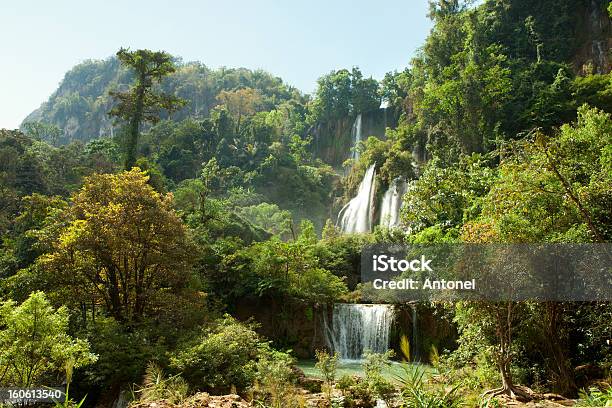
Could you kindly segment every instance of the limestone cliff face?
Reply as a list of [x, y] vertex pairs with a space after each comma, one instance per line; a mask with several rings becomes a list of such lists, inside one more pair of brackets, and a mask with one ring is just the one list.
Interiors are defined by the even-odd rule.
[[[108, 112], [116, 103], [109, 91], [126, 91], [134, 80], [133, 73], [119, 62], [115, 56], [104, 60], [87, 60], [77, 65], [67, 72], [56, 91], [41, 106], [26, 117], [23, 123], [40, 121], [58, 126], [63, 132], [59, 142], [63, 145], [75, 140], [86, 142], [102, 136], [113, 136], [120, 128], [114, 124], [115, 119], [108, 116]], [[243, 88], [253, 88], [261, 95], [262, 110], [271, 110], [294, 97], [293, 90], [279, 78], [263, 71], [252, 71], [245, 68], [230, 68], [210, 69], [200, 62], [177, 63], [177, 70], [155, 86], [161, 91], [181, 97], [187, 101], [186, 106], [171, 115], [164, 111], [160, 112], [161, 118], [179, 121], [188, 118], [201, 119], [208, 118], [211, 112], [219, 103], [217, 96], [223, 91], [230, 91]]]
[[245, 297], [235, 302], [233, 315], [244, 322], [253, 319], [259, 324], [257, 331], [264, 336], [283, 348], [290, 348], [295, 356], [299, 358], [312, 358], [316, 349], [324, 349], [326, 345], [324, 330], [320, 313], [324, 313], [324, 308], [294, 301], [283, 301], [273, 297], [263, 298], [253, 298]]
[[[315, 157], [320, 159], [338, 169], [342, 168], [342, 163], [351, 157], [351, 152], [354, 142], [352, 135], [352, 130], [355, 117], [344, 117], [328, 122], [318, 123], [310, 129], [309, 134], [313, 139], [312, 147]], [[388, 109], [380, 109], [362, 113], [361, 127], [362, 140], [366, 140], [369, 136], [373, 136], [383, 139], [385, 136], [385, 131], [386, 127], [396, 127], [398, 118]]]
[[612, 69], [612, 58], [611, 54], [612, 46], [612, 26], [610, 17], [607, 10], [608, 0], [587, 0], [582, 8], [580, 12], [577, 29], [577, 49], [575, 54], [573, 63], [576, 70], [579, 74], [595, 73], [600, 74], [609, 73]]

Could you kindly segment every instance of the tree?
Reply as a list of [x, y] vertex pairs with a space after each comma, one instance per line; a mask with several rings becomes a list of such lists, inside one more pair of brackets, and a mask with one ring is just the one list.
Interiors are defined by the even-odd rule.
[[[611, 234], [609, 205], [612, 195], [612, 159], [612, 121], [609, 114], [584, 106], [579, 109], [577, 123], [563, 125], [552, 138], [538, 131], [532, 138], [514, 143], [504, 152], [498, 178], [482, 201], [482, 215], [476, 219], [463, 225], [463, 240], [469, 242], [499, 242], [522, 243], [545, 242], [609, 242]], [[565, 394], [575, 392], [574, 378], [564, 340], [572, 319], [568, 316], [576, 306], [557, 302], [543, 302], [535, 304], [531, 313], [526, 313], [523, 305], [509, 302], [491, 303], [474, 304], [466, 316], [481, 321], [474, 323], [486, 328], [484, 322], [489, 321], [497, 336], [490, 336], [497, 339], [496, 356], [502, 379], [502, 387], [494, 392], [523, 395], [524, 391], [514, 385], [509, 369], [513, 356], [513, 334], [519, 333], [518, 325], [531, 317], [538, 332], [544, 353], [554, 374], [556, 390]]]
[[2, 182], [0, 188], [5, 189], [12, 189], [21, 194], [30, 194], [34, 192], [46, 192], [47, 187], [43, 161], [36, 153], [33, 149], [34, 142], [20, 131], [0, 129], [0, 175]]
[[337, 299], [348, 291], [342, 279], [337, 277], [327, 270], [322, 268], [317, 257], [316, 236], [312, 223], [308, 221], [302, 221], [300, 227], [301, 233], [293, 240], [284, 242], [275, 237], [267, 241], [254, 244], [243, 251], [255, 276], [256, 291], [259, 295], [288, 296], [305, 300], [313, 303], [331, 301]]
[[459, 162], [450, 166], [443, 166], [437, 158], [430, 161], [425, 168], [419, 179], [412, 182], [404, 198], [405, 203], [401, 211], [401, 215], [403, 222], [417, 232], [429, 227], [438, 226], [445, 230], [459, 227], [466, 221], [479, 214], [479, 199], [487, 194], [496, 176], [495, 170], [490, 167], [491, 158], [476, 153], [469, 156], [462, 156]]
[[318, 79], [318, 87], [314, 98], [312, 102], [309, 106], [308, 120], [311, 125], [319, 121], [324, 122], [348, 116], [355, 116], [360, 113], [374, 110], [379, 108], [380, 104], [380, 97], [378, 94], [378, 82], [371, 78], [364, 79], [362, 73], [358, 68], [354, 68], [350, 71], [343, 69], [333, 72]]
[[0, 333], [0, 383], [16, 386], [27, 387], [38, 385], [42, 377], [46, 374], [61, 372], [67, 368], [76, 368], [90, 364], [96, 361], [97, 356], [89, 352], [89, 345], [87, 341], [71, 337], [68, 333], [68, 310], [64, 307], [55, 310], [42, 292], [36, 292], [31, 294], [29, 298], [20, 305], [16, 305], [14, 301], [8, 301], [0, 304], [0, 325], [3, 329]]
[[44, 140], [51, 143], [52, 145], [57, 147], [59, 142], [60, 136], [62, 135], [62, 131], [57, 125], [40, 122], [25, 122], [22, 126], [24, 133], [29, 136], [36, 140]]
[[53, 274], [53, 280], [60, 283], [74, 295], [69, 298], [90, 304], [102, 301], [108, 312], [119, 321], [139, 320], [167, 296], [172, 296], [185, 287], [189, 277], [190, 258], [193, 251], [186, 229], [172, 208], [172, 195], [160, 195], [148, 183], [148, 177], [137, 168], [118, 174], [94, 175], [86, 178], [84, 185], [72, 198], [72, 206], [68, 209], [71, 222], [63, 228], [52, 253], [41, 258], [41, 266]]
[[176, 67], [170, 54], [160, 51], [155, 52], [144, 49], [131, 52], [127, 49], [122, 48], [117, 52], [117, 56], [122, 63], [132, 69], [136, 76], [136, 82], [128, 92], [110, 92], [111, 96], [117, 99], [118, 104], [110, 110], [109, 115], [123, 119], [128, 122], [128, 133], [127, 137], [125, 166], [127, 170], [131, 169], [136, 160], [137, 151], [140, 128], [143, 122], [157, 122], [159, 118], [159, 110], [163, 109], [169, 112], [173, 112], [184, 105], [185, 101], [173, 95], [153, 91], [153, 84], [175, 71]]
[[250, 88], [241, 89], [230, 91], [222, 91], [218, 94], [217, 99], [220, 103], [226, 106], [236, 123], [236, 133], [240, 133], [240, 128], [243, 117], [252, 116], [257, 110], [258, 105], [261, 104], [261, 99], [262, 99], [257, 90]]
[[[484, 347], [489, 350], [498, 369], [502, 385], [498, 388], [487, 391], [482, 395], [493, 397], [504, 394], [513, 397], [518, 397], [528, 400], [533, 399], [529, 391], [520, 386], [515, 384], [511, 369], [516, 356], [516, 338], [523, 328], [525, 303], [505, 301], [499, 302], [485, 301], [459, 302], [455, 305], [455, 320], [458, 324], [460, 333], [467, 335], [460, 341], [464, 343], [475, 341], [480, 343], [472, 346]], [[474, 333], [478, 333], [478, 337], [473, 339]]]
[[500, 176], [483, 203], [483, 215], [486, 220], [492, 221], [501, 239], [516, 242], [544, 242], [548, 241], [575, 242], [608, 242], [612, 236], [609, 205], [612, 195], [612, 162], [611, 158], [612, 134], [612, 122], [610, 114], [585, 106], [579, 109], [577, 123], [563, 125], [552, 137], [537, 130], [531, 138], [510, 145], [500, 166]]
[[280, 236], [286, 235], [289, 231], [289, 226], [291, 222], [291, 213], [286, 210], [282, 210], [276, 205], [263, 202], [259, 204], [246, 207], [241, 207], [239, 210], [242, 215], [251, 223], [262, 228], [267, 231], [275, 235]]

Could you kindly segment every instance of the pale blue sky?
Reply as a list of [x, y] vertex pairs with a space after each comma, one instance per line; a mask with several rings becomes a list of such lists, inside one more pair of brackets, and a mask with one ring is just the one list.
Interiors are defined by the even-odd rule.
[[405, 67], [425, 38], [431, 26], [427, 16], [427, 0], [405, 0], [367, 1], [327, 0], [281, 1], [182, 0], [168, 1], [155, 0], [51, 1], [10, 0], [0, 3], [0, 128], [16, 128], [27, 114], [44, 102], [57, 86], [67, 70], [83, 60], [107, 58], [121, 47], [163, 49], [187, 61], [198, 60], [213, 68], [221, 66], [265, 69], [305, 92], [313, 92], [318, 77], [334, 69], [359, 66], [364, 74], [379, 79], [387, 72]]

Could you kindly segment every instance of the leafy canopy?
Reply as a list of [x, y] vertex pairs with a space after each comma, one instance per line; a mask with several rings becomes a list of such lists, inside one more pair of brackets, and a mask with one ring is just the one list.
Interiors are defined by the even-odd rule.
[[35, 292], [30, 295], [28, 299], [19, 305], [10, 300], [0, 304], [0, 369], [0, 384], [24, 387], [39, 385], [42, 378], [46, 375], [85, 366], [96, 361], [97, 356], [89, 352], [89, 345], [87, 341], [71, 337], [68, 333], [68, 309], [63, 306], [56, 310], [50, 304], [43, 292]]

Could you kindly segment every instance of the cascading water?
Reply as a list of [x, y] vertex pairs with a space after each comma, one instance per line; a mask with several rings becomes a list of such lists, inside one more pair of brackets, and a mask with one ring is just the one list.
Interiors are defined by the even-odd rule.
[[353, 142], [353, 146], [352, 159], [356, 161], [359, 159], [359, 154], [358, 147], [359, 143], [362, 139], [362, 116], [360, 112], [356, 118], [354, 122], [352, 127], [351, 134]]
[[338, 352], [342, 360], [356, 360], [362, 358], [364, 351], [368, 350], [378, 353], [383, 353], [388, 350], [390, 329], [394, 318], [394, 310], [392, 305], [380, 304], [335, 304], [333, 308], [332, 321], [332, 326], [326, 329], [328, 345], [334, 352]]
[[399, 216], [402, 203], [402, 198], [407, 190], [407, 185], [406, 181], [400, 178], [396, 178], [391, 183], [388, 189], [383, 196], [381, 206], [380, 221], [380, 225], [390, 228], [398, 226], [400, 222]]
[[593, 41], [592, 46], [592, 51], [597, 65], [596, 68], [596, 74], [604, 74], [606, 66], [606, 58], [607, 50], [605, 46], [605, 41]]
[[375, 193], [375, 164], [368, 168], [363, 179], [359, 185], [357, 195], [346, 205], [340, 210], [338, 217], [338, 223], [342, 232], [347, 233], [365, 233], [371, 231], [372, 223], [372, 212]]
[[412, 359], [415, 361], [419, 361], [420, 358], [418, 353], [419, 353], [418, 335], [417, 308], [413, 303], [412, 308], [412, 347], [413, 352]]
[[380, 108], [383, 112], [383, 127], [386, 137], [387, 121], [387, 109], [389, 105], [388, 101], [384, 100], [381, 103]]
[[608, 38], [609, 36], [605, 27], [607, 25], [605, 22], [609, 21], [607, 13], [602, 13], [601, 1], [591, 0], [589, 7], [590, 11], [588, 31], [587, 35], [592, 39], [591, 45], [592, 61], [594, 63], [595, 73], [600, 74], [605, 74], [609, 69], [609, 53]]

